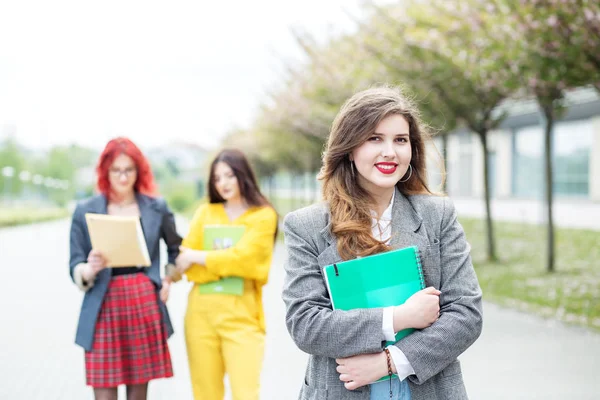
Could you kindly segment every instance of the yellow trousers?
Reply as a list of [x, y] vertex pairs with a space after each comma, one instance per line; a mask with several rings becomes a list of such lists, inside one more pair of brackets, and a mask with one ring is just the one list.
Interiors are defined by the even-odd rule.
[[263, 360], [265, 335], [259, 325], [254, 285], [252, 281], [246, 281], [243, 296], [220, 294], [201, 294], [198, 285], [194, 285], [188, 296], [188, 305], [185, 317], [185, 334], [193, 393], [196, 400], [224, 400], [224, 373], [228, 374], [233, 400], [258, 400], [260, 395], [260, 373]]

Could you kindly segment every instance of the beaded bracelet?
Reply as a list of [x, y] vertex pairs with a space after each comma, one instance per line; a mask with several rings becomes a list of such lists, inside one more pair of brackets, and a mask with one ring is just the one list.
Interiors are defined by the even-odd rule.
[[393, 397], [392, 388], [392, 376], [393, 374], [391, 364], [391, 356], [390, 352], [388, 348], [385, 348], [384, 351], [386, 353], [388, 370], [389, 379], [390, 391], [390, 399], [394, 398]]

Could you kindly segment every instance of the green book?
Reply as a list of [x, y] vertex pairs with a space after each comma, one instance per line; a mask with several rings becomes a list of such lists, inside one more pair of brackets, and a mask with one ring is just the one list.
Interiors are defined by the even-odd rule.
[[[415, 293], [425, 288], [419, 252], [417, 246], [413, 246], [329, 265], [324, 267], [324, 274], [333, 309], [347, 310], [363, 308], [375, 308], [393, 306], [402, 304]], [[415, 329], [409, 328], [396, 332], [395, 341], [399, 340], [413, 332]], [[389, 376], [384, 376], [377, 381], [389, 380]], [[396, 343], [387, 341], [386, 346]]]
[[[361, 258], [345, 261], [324, 267], [324, 274], [332, 303], [333, 309], [347, 310], [363, 308], [374, 308], [401, 305], [411, 296], [425, 287], [419, 252], [416, 246], [393, 250]], [[396, 334], [397, 341], [410, 334], [414, 329], [399, 330]], [[391, 345], [395, 342], [387, 342], [386, 345]]]
[[[216, 250], [229, 248], [236, 244], [241, 238], [245, 230], [245, 226], [229, 225], [205, 225], [203, 233], [203, 250]], [[224, 277], [219, 280], [199, 285], [200, 287], [200, 293], [207, 294], [229, 294], [242, 296], [244, 289], [244, 279], [240, 277]]]

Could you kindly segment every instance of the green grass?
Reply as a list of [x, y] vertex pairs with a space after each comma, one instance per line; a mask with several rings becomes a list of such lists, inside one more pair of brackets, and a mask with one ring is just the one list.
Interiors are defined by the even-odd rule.
[[47, 208], [25, 207], [9, 207], [0, 209], [0, 227], [14, 226], [58, 219], [68, 217], [70, 214], [69, 210], [62, 208]]
[[498, 262], [486, 262], [485, 224], [482, 220], [461, 218], [461, 220], [472, 248], [473, 261], [485, 298], [494, 302], [567, 322], [586, 326], [600, 331], [600, 232], [596, 231], [558, 228], [556, 232], [555, 273], [549, 273], [545, 271], [546, 247], [546, 231], [544, 226], [499, 222], [494, 223], [496, 238], [497, 253], [500, 259]]

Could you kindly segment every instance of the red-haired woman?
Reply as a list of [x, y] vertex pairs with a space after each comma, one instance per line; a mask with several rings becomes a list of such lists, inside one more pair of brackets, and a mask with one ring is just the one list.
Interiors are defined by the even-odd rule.
[[[161, 238], [166, 241], [169, 263], [173, 263], [178, 254], [182, 238], [177, 234], [173, 215], [163, 200], [154, 197], [155, 187], [153, 176], [148, 162], [138, 147], [127, 138], [117, 138], [109, 141], [101, 155], [96, 168], [98, 195], [79, 203], [73, 214], [70, 238], [70, 274], [76, 285], [85, 292], [76, 335], [76, 343], [85, 349], [86, 380], [88, 385], [93, 387], [95, 398], [103, 400], [117, 399], [117, 387], [122, 384], [127, 385], [127, 398], [131, 400], [146, 399], [148, 382], [153, 379], [173, 376], [167, 339], [173, 332], [165, 303], [168, 296], [169, 284], [161, 280], [159, 246]], [[92, 248], [85, 219], [85, 213], [92, 213], [140, 217], [151, 261], [151, 266], [142, 268], [134, 265], [122, 268], [108, 268], [106, 259], [101, 252]]]

